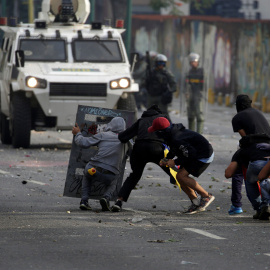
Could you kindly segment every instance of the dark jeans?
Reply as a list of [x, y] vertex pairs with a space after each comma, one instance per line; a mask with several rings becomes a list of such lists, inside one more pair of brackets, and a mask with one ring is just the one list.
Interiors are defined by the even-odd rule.
[[261, 207], [266, 207], [264, 206], [269, 207], [270, 205], [270, 179], [266, 179], [261, 181], [260, 180], [261, 194], [262, 199], [262, 203]]
[[248, 197], [254, 209], [254, 210], [259, 211], [261, 207], [261, 203], [262, 203], [260, 192], [258, 182], [258, 175], [261, 170], [266, 164], [269, 161], [265, 160], [257, 160], [255, 161], [250, 161], [248, 166], [247, 173], [246, 188]]
[[232, 179], [232, 188], [231, 201], [233, 206], [238, 207], [242, 207], [242, 203], [241, 202], [242, 196], [241, 192], [244, 178], [241, 167], [240, 169], [239, 167], [233, 176]]
[[89, 175], [88, 170], [89, 169], [96, 166], [92, 165], [89, 161], [86, 166], [84, 172], [84, 174], [82, 182], [82, 192], [81, 196], [82, 200], [87, 201], [90, 197], [91, 193], [92, 181], [94, 181], [97, 176], [100, 180], [106, 187], [105, 191], [102, 197], [106, 197], [109, 201], [111, 199], [116, 188], [117, 184], [117, 177], [116, 175], [112, 173], [108, 174], [103, 172], [103, 170], [99, 171], [97, 169], [97, 171], [93, 176]]
[[[117, 197], [122, 197], [125, 202], [127, 201], [131, 192], [135, 187], [139, 181], [143, 173], [145, 167], [148, 162], [152, 162], [158, 165], [161, 159], [164, 158], [164, 147], [161, 143], [155, 142], [143, 141], [135, 142], [130, 158], [130, 162], [132, 171], [125, 181]], [[169, 167], [161, 167], [166, 173], [170, 176]]]

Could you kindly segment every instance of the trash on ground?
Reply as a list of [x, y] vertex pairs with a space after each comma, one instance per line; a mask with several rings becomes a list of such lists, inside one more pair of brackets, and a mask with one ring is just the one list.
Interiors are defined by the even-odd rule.
[[181, 264], [185, 264], [183, 265], [190, 264], [197, 264], [195, 265], [199, 264], [197, 263], [186, 261], [181, 261]]
[[135, 217], [133, 218], [132, 218], [131, 222], [133, 223], [137, 223], [142, 221], [144, 219], [140, 217]]

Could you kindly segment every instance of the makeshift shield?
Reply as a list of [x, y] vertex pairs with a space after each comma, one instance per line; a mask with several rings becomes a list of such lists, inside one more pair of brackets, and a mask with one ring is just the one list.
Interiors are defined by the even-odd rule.
[[[131, 126], [134, 122], [135, 116], [135, 112], [126, 111], [109, 109], [96, 107], [79, 105], [76, 117], [76, 122], [81, 130], [87, 131], [87, 136], [92, 136], [105, 130], [108, 123], [115, 117], [122, 117], [126, 122], [127, 127]], [[64, 196], [81, 198], [81, 189], [84, 169], [86, 164], [89, 162], [90, 158], [94, 156], [97, 152], [97, 147], [94, 146], [87, 149], [83, 149], [76, 145], [73, 139], [65, 185], [64, 190]], [[131, 146], [125, 143], [125, 150], [122, 159], [122, 164], [120, 169], [120, 173], [117, 177], [117, 186], [112, 198], [110, 199], [115, 200], [122, 184], [126, 161]], [[92, 183], [90, 199], [100, 199], [106, 190], [106, 187], [99, 177], [95, 177], [95, 181]]]

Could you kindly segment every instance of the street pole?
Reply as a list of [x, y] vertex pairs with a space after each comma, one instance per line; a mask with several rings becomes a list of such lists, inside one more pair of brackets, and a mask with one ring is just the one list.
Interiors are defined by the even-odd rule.
[[127, 21], [126, 28], [126, 33], [125, 44], [128, 57], [129, 57], [130, 53], [131, 37], [131, 33], [132, 29], [131, 28], [132, 12], [132, 2], [133, 1], [129, 0], [127, 2], [127, 8], [126, 23]]
[[1, 17], [6, 17], [7, 16], [6, 13], [6, 0], [2, 0], [1, 3], [2, 12], [0, 13]]
[[92, 23], [95, 19], [95, 0], [90, 0], [90, 23]]
[[34, 11], [33, 0], [28, 0], [28, 19], [29, 23], [32, 23], [34, 20]]

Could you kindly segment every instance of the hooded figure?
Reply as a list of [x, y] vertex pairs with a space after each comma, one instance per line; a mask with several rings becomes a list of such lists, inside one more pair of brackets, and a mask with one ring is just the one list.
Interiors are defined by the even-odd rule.
[[[177, 173], [176, 176], [178, 182], [191, 201], [191, 206], [183, 213], [192, 214], [205, 210], [215, 198], [212, 194], [208, 193], [196, 180], [189, 176], [191, 174], [196, 177], [198, 177], [202, 174], [212, 161], [214, 157], [213, 148], [206, 138], [204, 138], [201, 134], [185, 128], [182, 123], [176, 124], [172, 124], [165, 117], [160, 117], [153, 120], [152, 126], [148, 128], [148, 133], [155, 133], [160, 137], [164, 139], [166, 144], [169, 146], [170, 150], [166, 157], [168, 160], [161, 160], [161, 165], [165, 167], [168, 166], [172, 168], [176, 165], [180, 165], [180, 168]], [[200, 199], [198, 196], [199, 193]]]
[[242, 94], [241, 94], [237, 96], [236, 101], [236, 107], [237, 113], [232, 119], [233, 132], [238, 132], [242, 137], [247, 135], [254, 134], [260, 134], [264, 133], [268, 135], [270, 135], [270, 128], [268, 122], [262, 113], [258, 110], [251, 107], [252, 100], [250, 99], [248, 95]]
[[240, 94], [242, 95], [238, 95], [236, 99], [236, 108], [237, 112], [239, 112], [251, 107], [252, 100], [250, 99], [248, 95], [246, 95]]
[[[102, 132], [89, 137], [84, 137], [81, 132], [78, 126], [73, 127], [72, 132], [75, 136], [75, 143], [82, 148], [89, 148], [92, 146], [98, 146], [98, 151], [95, 156], [91, 157], [89, 161], [85, 167], [83, 180], [82, 183], [82, 199], [80, 203], [80, 208], [83, 210], [92, 210], [87, 201], [89, 200], [92, 182], [99, 176], [99, 181], [101, 180], [107, 188], [100, 202], [103, 211], [110, 211], [109, 202], [117, 186], [117, 176], [119, 175], [124, 153], [124, 144], [122, 144], [118, 138], [118, 133], [124, 131], [126, 127], [126, 124], [123, 118], [119, 117], [114, 117], [107, 125], [105, 132]], [[94, 167], [96, 171], [92, 176], [88, 171]]]
[[[130, 157], [130, 163], [132, 171], [125, 181], [122, 187], [119, 192], [117, 201], [112, 207], [112, 211], [117, 212], [121, 210], [122, 206], [122, 201], [127, 202], [131, 192], [135, 187], [141, 178], [145, 167], [148, 162], [152, 162], [159, 166], [159, 163], [162, 158], [164, 158], [164, 151], [165, 147], [163, 144], [164, 140], [153, 133], [148, 133], [148, 129], [151, 125], [154, 119], [165, 116], [157, 105], [153, 105], [143, 112], [143, 113], [140, 119], [139, 119], [131, 126], [124, 131], [119, 134], [119, 140], [124, 143], [135, 137], [136, 137], [135, 143]], [[170, 172], [168, 167], [161, 167], [168, 175], [170, 177]], [[173, 185], [176, 181], [171, 178], [171, 182]]]

